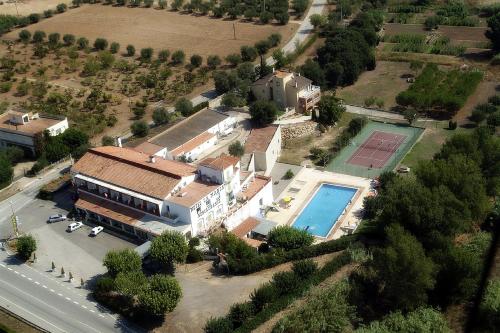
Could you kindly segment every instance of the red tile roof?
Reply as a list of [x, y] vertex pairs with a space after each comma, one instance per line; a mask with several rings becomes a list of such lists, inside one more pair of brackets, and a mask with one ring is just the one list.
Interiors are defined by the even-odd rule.
[[198, 181], [194, 181], [183, 188], [175, 195], [169, 197], [168, 201], [172, 202], [185, 207], [191, 207], [198, 202], [222, 185], [218, 184], [209, 183], [205, 183]]
[[146, 141], [132, 148], [133, 150], [147, 154], [152, 155], [156, 154], [156, 153], [165, 148], [162, 147]]
[[91, 148], [72, 168], [72, 172], [81, 174], [140, 193], [156, 198], [163, 199], [176, 187], [182, 177], [195, 174], [196, 169], [188, 164], [174, 161], [166, 160], [156, 157], [154, 163], [149, 162], [150, 156], [130, 149], [117, 147], [107, 146], [108, 147]]
[[230, 156], [225, 154], [221, 154], [221, 155], [215, 158], [206, 158], [199, 163], [199, 165], [200, 165], [214, 169], [219, 170], [223, 170], [231, 166], [236, 166], [240, 159], [236, 157]]
[[258, 128], [252, 129], [248, 138], [245, 144], [245, 152], [247, 153], [262, 152], [266, 151], [274, 136], [279, 126], [280, 125], [272, 125], [267, 127], [262, 128]]
[[258, 225], [260, 224], [260, 222], [254, 218], [250, 217], [248, 217], [248, 218], [241, 222], [237, 227], [230, 231], [237, 236], [237, 237], [242, 238], [244, 237]]

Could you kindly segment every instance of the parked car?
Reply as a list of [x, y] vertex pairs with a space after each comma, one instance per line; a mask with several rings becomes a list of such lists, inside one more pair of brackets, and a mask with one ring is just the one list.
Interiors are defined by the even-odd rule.
[[69, 223], [67, 230], [69, 232], [71, 232], [80, 228], [84, 225], [83, 224], [82, 222], [75, 222], [70, 224]]
[[60, 214], [50, 215], [47, 221], [49, 223], [57, 222], [62, 221], [63, 221], [67, 220], [67, 216], [62, 214]]
[[97, 227], [92, 228], [90, 234], [90, 236], [95, 236], [105, 229], [101, 226], [97, 226]]

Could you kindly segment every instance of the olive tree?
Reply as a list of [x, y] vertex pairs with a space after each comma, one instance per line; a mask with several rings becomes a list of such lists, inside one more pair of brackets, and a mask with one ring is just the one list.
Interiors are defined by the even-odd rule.
[[181, 263], [185, 262], [187, 256], [188, 250], [188, 246], [187, 242], [185, 238], [181, 233], [174, 231], [165, 231], [159, 236], [153, 239], [150, 250], [151, 257], [155, 259], [163, 265], [171, 268], [174, 263]]

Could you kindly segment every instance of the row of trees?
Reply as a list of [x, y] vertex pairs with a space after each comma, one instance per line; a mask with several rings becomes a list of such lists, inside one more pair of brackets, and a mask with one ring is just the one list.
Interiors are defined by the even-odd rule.
[[10, 15], [0, 14], [0, 35], [9, 32], [12, 28], [19, 27], [24, 27], [33, 24], [37, 23], [43, 18], [47, 18], [51, 17], [55, 14], [64, 13], [68, 8], [65, 3], [61, 3], [57, 5], [55, 10], [49, 9], [44, 11], [43, 14], [33, 13], [26, 16], [16, 16]]
[[375, 61], [374, 48], [378, 43], [378, 37], [377, 33], [380, 29], [383, 22], [383, 15], [378, 11], [370, 10], [357, 15], [346, 28], [338, 28], [335, 20], [330, 20], [323, 29], [323, 33], [327, 36], [324, 46], [320, 47], [317, 52], [317, 60], [310, 60], [300, 67], [300, 72], [305, 76], [313, 80], [313, 83], [321, 86], [328, 86], [332, 87], [353, 84], [361, 73], [366, 70], [371, 70], [375, 68]]

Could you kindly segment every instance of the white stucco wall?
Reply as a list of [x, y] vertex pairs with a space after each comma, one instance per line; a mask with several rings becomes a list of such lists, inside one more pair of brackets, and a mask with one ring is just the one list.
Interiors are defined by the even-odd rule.
[[65, 119], [58, 123], [52, 126], [47, 128], [51, 136], [55, 136], [62, 133], [67, 129], [69, 128], [69, 125], [66, 117]]

